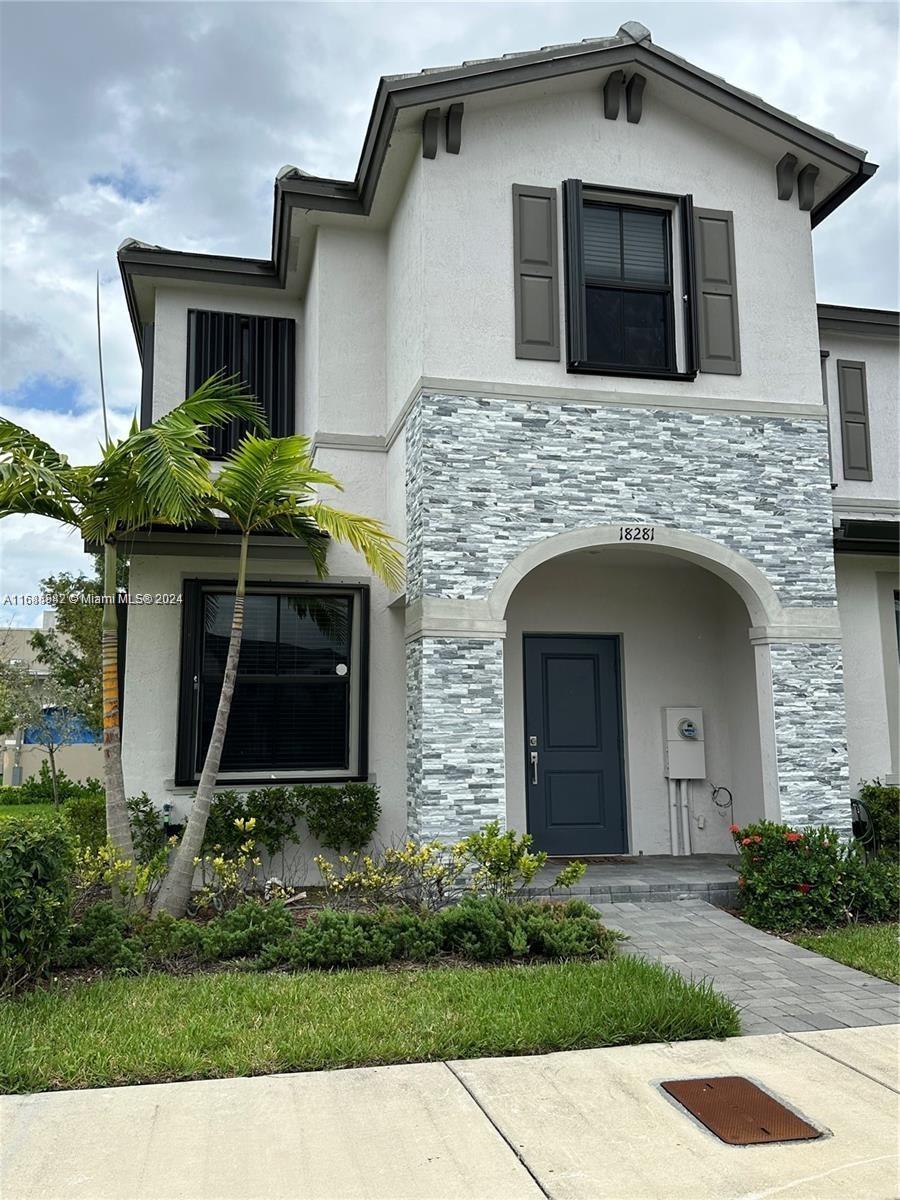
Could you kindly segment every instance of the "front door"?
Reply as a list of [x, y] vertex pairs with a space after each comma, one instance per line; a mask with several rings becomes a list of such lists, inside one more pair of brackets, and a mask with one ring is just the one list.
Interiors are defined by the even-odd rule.
[[537, 849], [563, 856], [618, 854], [626, 851], [624, 778], [618, 640], [615, 636], [559, 636], [525, 635], [525, 738], [528, 827]]

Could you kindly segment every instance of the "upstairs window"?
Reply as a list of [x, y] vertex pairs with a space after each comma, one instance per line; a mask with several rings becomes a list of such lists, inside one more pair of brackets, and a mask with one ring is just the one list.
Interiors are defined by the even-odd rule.
[[[236, 375], [261, 405], [273, 436], [286, 436], [294, 433], [295, 391], [295, 324], [294, 319], [201, 310], [188, 310], [187, 394], [191, 393], [211, 376], [222, 370], [229, 376]], [[245, 430], [244, 422], [235, 422], [211, 432], [213, 458], [222, 458], [236, 446]]]
[[564, 182], [567, 359], [569, 372], [691, 381], [699, 372], [741, 374], [732, 213], [694, 208], [692, 196], [631, 192], [570, 179]]
[[587, 361], [603, 367], [675, 371], [670, 216], [669, 212], [585, 200], [582, 211], [582, 257]]

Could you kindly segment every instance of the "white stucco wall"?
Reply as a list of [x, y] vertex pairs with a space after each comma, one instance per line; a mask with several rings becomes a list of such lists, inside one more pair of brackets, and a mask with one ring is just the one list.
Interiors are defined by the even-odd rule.
[[897, 780], [900, 769], [900, 726], [900, 670], [894, 609], [894, 590], [900, 587], [900, 560], [894, 557], [839, 554], [836, 558], [836, 576], [843, 641], [844, 679], [847, 705], [848, 745], [851, 791], [855, 794], [861, 781], [876, 778]]
[[[624, 701], [629, 852], [667, 855], [670, 851], [668, 805], [662, 741], [662, 707], [675, 705], [698, 706], [704, 710], [707, 780], [692, 783], [692, 840], [695, 853], [730, 852], [734, 846], [728, 830], [732, 814], [712, 806], [710, 784], [723, 785], [734, 791], [734, 818], [739, 824], [762, 817], [762, 790], [753, 655], [748, 637], [749, 619], [742, 601], [728, 586], [704, 570], [658, 555], [658, 565], [635, 565], [635, 554], [650, 559], [648, 552], [608, 550], [563, 557], [532, 571], [515, 590], [507, 610], [507, 635], [504, 652], [507, 795], [507, 816], [511, 828], [526, 829], [524, 761], [522, 634], [527, 633], [568, 633], [617, 634], [620, 638]], [[705, 817], [705, 827], [700, 829], [696, 817]]]
[[[412, 175], [408, 187], [421, 191], [424, 268], [424, 375], [619, 393], [674, 394], [689, 402], [693, 395], [811, 404], [821, 402], [814, 282], [809, 216], [776, 196], [772, 158], [667, 107], [655, 82], [648, 86], [640, 125], [605, 120], [594, 82], [585, 80], [579, 90], [559, 92], [525, 102], [511, 90], [486, 103], [466, 105], [461, 155], [441, 153]], [[569, 176], [611, 187], [693, 195], [695, 206], [733, 211], [743, 372], [740, 376], [701, 374], [694, 383], [566, 374], [565, 363], [516, 360], [514, 342], [512, 183], [525, 183], [556, 188]], [[564, 325], [563, 273], [560, 269], [560, 312]], [[560, 264], [563, 260], [562, 213], [560, 209]]]
[[[821, 348], [830, 352], [825, 362], [832, 455], [833, 480], [837, 485], [834, 492], [835, 504], [846, 498], [900, 502], [900, 413], [898, 344], [895, 339], [858, 336], [824, 331], [821, 336]], [[840, 420], [837, 363], [840, 359], [866, 363], [866, 378], [873, 474], [872, 481], [844, 479]]]

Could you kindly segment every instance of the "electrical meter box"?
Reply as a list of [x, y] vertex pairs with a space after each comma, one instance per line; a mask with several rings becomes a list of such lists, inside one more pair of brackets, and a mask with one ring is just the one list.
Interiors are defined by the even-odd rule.
[[706, 774], [703, 709], [691, 707], [667, 707], [663, 710], [663, 722], [666, 777], [672, 779], [704, 779]]

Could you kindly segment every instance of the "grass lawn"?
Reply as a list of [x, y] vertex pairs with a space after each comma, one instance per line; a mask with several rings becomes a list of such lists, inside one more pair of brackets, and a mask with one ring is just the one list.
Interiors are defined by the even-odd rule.
[[900, 940], [896, 923], [870, 925], [851, 925], [822, 933], [801, 935], [793, 939], [796, 943], [825, 956], [878, 977], [900, 983]]
[[19, 818], [30, 821], [54, 814], [54, 807], [52, 803], [45, 804], [34, 804], [0, 805], [0, 820], [8, 817]]
[[691, 984], [659, 965], [622, 955], [608, 962], [571, 962], [530, 966], [317, 972], [290, 974], [212, 973], [182, 977], [160, 974], [78, 983], [26, 995], [0, 1004], [0, 1090], [16, 1092], [88, 1087], [498, 1055], [511, 1055], [623, 1044], [735, 1036], [741, 1031], [735, 1006], [706, 985]]

